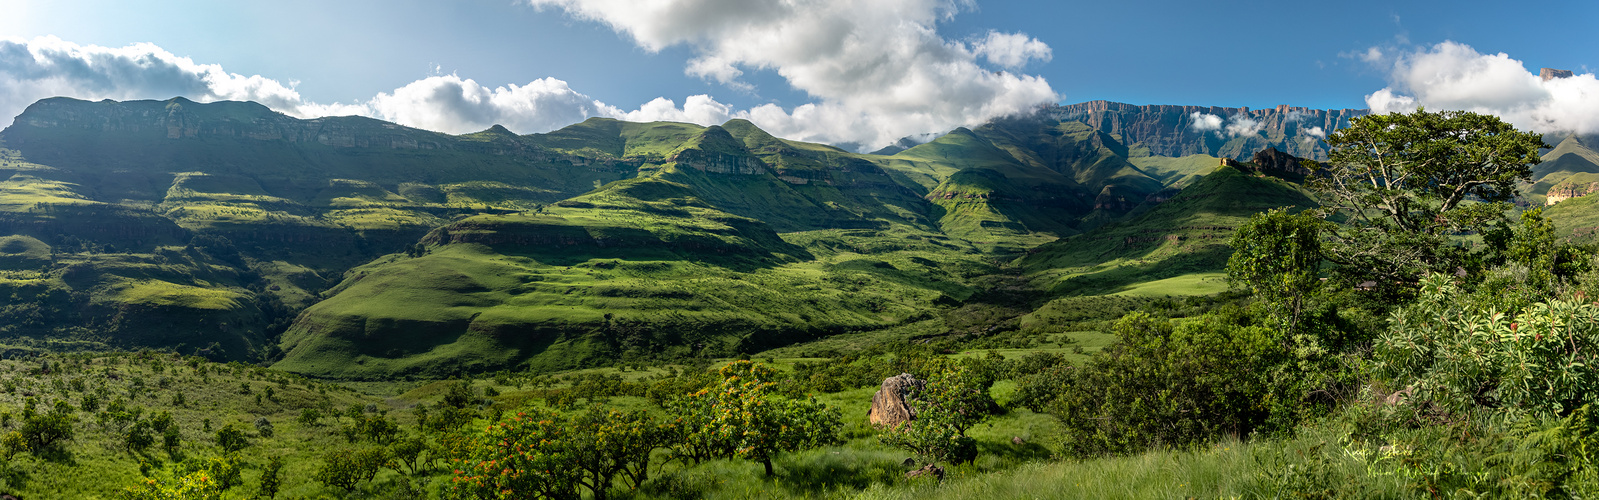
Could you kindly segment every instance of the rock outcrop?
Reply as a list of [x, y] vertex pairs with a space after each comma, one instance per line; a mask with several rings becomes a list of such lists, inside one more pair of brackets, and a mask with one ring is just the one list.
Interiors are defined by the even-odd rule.
[[925, 385], [925, 381], [920, 380], [907, 373], [884, 379], [879, 391], [874, 396], [868, 414], [869, 422], [876, 426], [895, 426], [915, 419], [915, 409], [909, 405], [907, 399], [911, 391], [922, 389]]
[[1309, 175], [1310, 170], [1301, 165], [1302, 158], [1279, 150], [1273, 147], [1269, 147], [1254, 154], [1250, 162], [1251, 166], [1246, 165], [1241, 168], [1260, 174], [1299, 179]]
[[1599, 182], [1573, 182], [1568, 180], [1550, 188], [1546, 195], [1546, 205], [1553, 205], [1561, 201], [1569, 199], [1588, 195], [1599, 191]]
[[709, 152], [698, 149], [687, 149], [673, 156], [667, 160], [699, 170], [714, 173], [742, 175], [757, 175], [766, 173], [765, 164], [759, 159], [751, 155], [730, 154]]
[[1566, 78], [1574, 77], [1574, 72], [1570, 70], [1565, 70], [1549, 68], [1540, 68], [1540, 77], [1542, 81], [1548, 81], [1553, 79]]

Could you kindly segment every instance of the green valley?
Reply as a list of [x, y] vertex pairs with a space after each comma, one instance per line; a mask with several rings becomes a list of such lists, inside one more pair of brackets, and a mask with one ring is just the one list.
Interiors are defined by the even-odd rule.
[[[4, 132], [3, 230], [7, 235], [8, 334], [37, 339], [68, 339], [119, 348], [162, 347], [221, 360], [264, 360], [307, 375], [338, 377], [439, 376], [509, 368], [562, 369], [636, 360], [750, 352], [838, 334], [907, 325], [963, 307], [986, 308], [995, 290], [1057, 273], [1013, 258], [1058, 238], [1100, 238], [1214, 170], [1215, 157], [1169, 158], [1134, 155], [1114, 137], [1077, 121], [1019, 117], [956, 132], [891, 155], [869, 155], [777, 138], [740, 119], [716, 127], [593, 119], [546, 134], [518, 136], [500, 127], [453, 137], [356, 117], [296, 120], [251, 103], [170, 101], [86, 102], [62, 98], [38, 102]], [[1018, 315], [1048, 299], [1042, 296], [1003, 304]], [[1212, 259], [1184, 269], [1201, 273], [1219, 270]]]
[[[1495, 332], [1495, 375], [1556, 366], [1505, 362], [1585, 346], [1587, 336], [1526, 333], [1598, 321], [1586, 298], [1599, 291], [1592, 244], [1598, 227], [1599, 158], [1586, 138], [1499, 131], [1528, 169], [1495, 179], [1519, 195], [1482, 188], [1453, 201], [1434, 195], [1443, 180], [1393, 189], [1424, 222], [1369, 222], [1387, 206], [1350, 209], [1330, 181], [1367, 166], [1339, 131], [1376, 123], [1496, 126], [1478, 115], [1384, 115], [1282, 108], [1249, 112], [1266, 125], [1246, 138], [1197, 133], [1183, 121], [1193, 113], [1246, 113], [1229, 108], [1139, 107], [1101, 102], [1039, 108], [873, 155], [777, 137], [742, 119], [711, 126], [592, 118], [545, 134], [517, 135], [502, 127], [453, 136], [355, 116], [300, 120], [248, 102], [47, 100], [32, 105], [0, 138], [0, 493], [91, 498], [598, 498], [899, 497], [1417, 496], [1437, 485], [1491, 495], [1580, 481], [1531, 478], [1560, 444], [1537, 433], [1592, 433], [1583, 392], [1549, 396], [1588, 371], [1573, 363], [1519, 379], [1553, 381], [1546, 392], [1467, 377], [1415, 350], [1465, 356], [1470, 347], [1426, 332]], [[1417, 282], [1371, 279], [1379, 263], [1425, 270]], [[884, 424], [895, 399], [920, 414]], [[1334, 130], [1327, 144], [1313, 141], [1312, 123]]]

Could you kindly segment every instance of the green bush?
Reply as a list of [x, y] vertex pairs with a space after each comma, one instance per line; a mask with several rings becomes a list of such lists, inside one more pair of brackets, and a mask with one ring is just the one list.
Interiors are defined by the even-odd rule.
[[153, 478], [146, 478], [137, 486], [126, 488], [119, 497], [122, 500], [170, 500], [174, 499], [195, 500], [215, 500], [221, 498], [223, 491], [219, 483], [206, 471], [200, 470], [181, 474], [174, 472], [159, 474]]
[[276, 455], [272, 455], [269, 459], [267, 464], [263, 467], [258, 486], [256, 497], [270, 500], [275, 498], [281, 488], [283, 480], [281, 471], [283, 464], [282, 456]]
[[835, 443], [841, 423], [839, 412], [811, 398], [801, 399], [785, 397], [776, 393], [778, 374], [769, 367], [741, 359], [720, 369], [721, 382], [668, 403], [668, 410], [677, 422], [676, 455], [698, 461], [709, 459], [740, 457], [763, 463], [767, 476], [774, 475], [772, 460], [778, 453], [807, 449]]
[[323, 457], [323, 465], [313, 474], [313, 479], [331, 487], [335, 487], [352, 492], [362, 479], [361, 465], [356, 459], [352, 450], [342, 449], [328, 451]]
[[950, 462], [959, 463], [969, 462], [977, 457], [976, 441], [966, 435], [966, 430], [990, 417], [998, 408], [987, 392], [994, 381], [973, 363], [944, 362], [941, 368], [931, 374], [920, 388], [913, 387], [907, 397], [916, 417], [911, 420], [885, 430], [878, 436], [881, 442], [911, 451], [924, 463]]
[[30, 451], [37, 452], [44, 450], [61, 442], [72, 440], [75, 434], [74, 427], [75, 418], [68, 413], [56, 412], [38, 414], [29, 414], [25, 416], [21, 425], [17, 432], [27, 444]]
[[244, 430], [237, 423], [229, 423], [216, 432], [215, 439], [217, 445], [223, 449], [225, 453], [236, 453], [249, 445], [248, 438]]
[[1377, 340], [1373, 361], [1378, 375], [1394, 389], [1408, 390], [1410, 401], [1431, 405], [1443, 413], [1461, 414], [1481, 407], [1513, 416], [1526, 415], [1545, 417], [1565, 415], [1580, 407], [1598, 402], [1599, 371], [1591, 366], [1590, 355], [1599, 349], [1599, 305], [1556, 299], [1534, 303], [1518, 310], [1506, 310], [1489, 300], [1473, 299], [1447, 276], [1435, 274], [1422, 279], [1421, 296], [1416, 303], [1393, 314], [1390, 329]]
[[141, 420], [130, 427], [129, 431], [124, 435], [123, 444], [128, 450], [133, 453], [141, 454], [152, 445], [154, 444], [154, 440], [148, 420]]
[[[517, 413], [494, 424], [476, 438], [457, 468], [448, 497], [464, 499], [489, 498], [577, 498], [580, 471], [573, 467], [568, 457], [569, 434], [558, 413]], [[343, 485], [346, 476], [341, 474], [336, 477]], [[353, 489], [355, 483], [351, 480], [347, 489]], [[334, 458], [330, 455], [327, 463], [334, 464]]]
[[1069, 383], [1061, 373], [1043, 381], [1058, 385], [1060, 394], [1046, 409], [1061, 421], [1067, 451], [1077, 455], [1135, 452], [1158, 446], [1181, 447], [1202, 443], [1224, 433], [1243, 437], [1260, 430], [1285, 403], [1273, 371], [1291, 358], [1279, 333], [1254, 324], [1253, 319], [1235, 308], [1174, 326], [1171, 321], [1140, 312], [1127, 315], [1112, 328], [1121, 341], [1094, 356], [1086, 365], [1072, 372]]

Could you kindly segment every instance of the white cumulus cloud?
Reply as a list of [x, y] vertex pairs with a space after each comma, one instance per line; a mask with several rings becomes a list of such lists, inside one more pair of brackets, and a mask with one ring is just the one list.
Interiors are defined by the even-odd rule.
[[1020, 68], [1035, 59], [1046, 63], [1052, 58], [1052, 50], [1047, 44], [1021, 33], [1005, 33], [990, 31], [985, 38], [973, 44], [975, 51], [993, 64], [1008, 68]]
[[419, 128], [456, 133], [476, 131], [498, 124], [521, 133], [548, 131], [598, 115], [614, 115], [616, 111], [602, 103], [569, 88], [566, 82], [552, 78], [537, 79], [524, 86], [512, 85], [490, 88], [471, 80], [452, 75], [430, 77], [413, 82], [390, 93], [380, 93], [365, 104], [366, 109], [361, 114]]
[[679, 108], [674, 101], [664, 98], [657, 98], [643, 105], [637, 110], [624, 112], [611, 107], [605, 112], [606, 116], [634, 122], [667, 121], [694, 123], [703, 125], [720, 124], [734, 118], [749, 118], [749, 112], [735, 111], [731, 105], [721, 103], [706, 95], [695, 95], [687, 98], [683, 106]]
[[1234, 136], [1254, 135], [1263, 130], [1264, 126], [1260, 121], [1253, 119], [1241, 114], [1233, 116], [1225, 128], [1227, 135]]
[[136, 44], [118, 48], [76, 44], [53, 37], [31, 39], [0, 39], [0, 116], [13, 118], [38, 99], [61, 96], [92, 100], [167, 99], [178, 95], [202, 102], [225, 100], [256, 101], [282, 113], [301, 118], [354, 115], [367, 116], [419, 128], [455, 134], [473, 132], [498, 124], [520, 133], [546, 132], [596, 115], [638, 121], [668, 120], [710, 125], [750, 115], [703, 95], [690, 96], [681, 108], [663, 97], [630, 111], [611, 106], [571, 89], [566, 82], [553, 78], [537, 79], [527, 84], [490, 87], [453, 74], [426, 77], [388, 92], [381, 92], [361, 103], [320, 103], [304, 100], [294, 87], [260, 75], [246, 76], [225, 71], [220, 65], [195, 63], [191, 58], [177, 56], [153, 44]]
[[531, 0], [535, 6], [558, 7], [577, 17], [601, 21], [634, 38], [642, 48], [657, 50], [676, 44], [691, 44], [696, 54], [684, 71], [739, 88], [750, 88], [738, 79], [748, 70], [773, 70], [816, 100], [790, 108], [771, 104], [740, 110], [704, 94], [676, 101], [663, 96], [632, 110], [603, 103], [554, 78], [540, 78], [523, 85], [488, 85], [454, 74], [429, 76], [360, 102], [320, 103], [303, 99], [294, 82], [228, 72], [219, 65], [199, 63], [149, 43], [112, 47], [78, 44], [53, 37], [0, 39], [0, 117], [13, 117], [38, 99], [59, 95], [92, 100], [166, 99], [178, 95], [202, 102], [246, 99], [298, 118], [357, 114], [447, 133], [474, 132], [498, 123], [518, 133], [544, 132], [597, 115], [635, 121], [667, 120], [709, 125], [745, 117], [777, 136], [872, 149], [904, 137], [944, 131], [1034, 109], [1058, 98], [1043, 78], [987, 69], [980, 61], [1007, 68], [1050, 58], [1049, 46], [1025, 35], [994, 32], [970, 43], [948, 40], [935, 33], [937, 23], [950, 19], [963, 4], [940, 0], [750, 0], [661, 0], [648, 2]]
[[1496, 115], [1520, 128], [1546, 133], [1555, 132], [1599, 133], [1599, 81], [1592, 72], [1544, 81], [1521, 62], [1504, 53], [1482, 54], [1465, 44], [1447, 41], [1430, 47], [1399, 54], [1390, 61], [1384, 61], [1391, 85], [1366, 96], [1367, 105], [1376, 113], [1408, 112], [1420, 106], [1435, 110], [1463, 110]]
[[1223, 123], [1223, 119], [1219, 116], [1211, 114], [1198, 112], [1192, 112], [1189, 116], [1191, 122], [1190, 129], [1197, 132], [1219, 131], [1222, 127]]
[[525, 0], [540, 9], [558, 9], [578, 19], [599, 22], [633, 39], [638, 46], [655, 52], [676, 45], [690, 46], [696, 56], [685, 66], [685, 73], [749, 90], [739, 78], [751, 70], [772, 70], [817, 101], [788, 109], [769, 104], [747, 110], [752, 121], [778, 135], [820, 142], [884, 145], [904, 136], [980, 123], [992, 118], [1027, 111], [1059, 97], [1042, 77], [989, 70], [978, 59], [1003, 67], [1017, 67], [1031, 60], [1048, 60], [1048, 46], [1023, 34], [991, 33], [973, 46], [938, 35], [937, 26], [971, 4], [969, 0]]
[[1239, 114], [1227, 119], [1217, 115], [1195, 111], [1188, 115], [1190, 122], [1189, 127], [1191, 131], [1203, 133], [1208, 132], [1214, 132], [1222, 136], [1237, 136], [1257, 134], [1264, 129], [1264, 124], [1243, 114]]
[[202, 101], [225, 100], [246, 100], [255, 101], [290, 114], [297, 114], [304, 103], [293, 87], [268, 78], [230, 73], [217, 64], [200, 64], [187, 57], [179, 57], [155, 45], [146, 43], [117, 48], [75, 44], [52, 36], [25, 40], [17, 38], [0, 39], [0, 117], [15, 117], [28, 105], [42, 97], [69, 96], [87, 99], [111, 99], [164, 98], [180, 95]]

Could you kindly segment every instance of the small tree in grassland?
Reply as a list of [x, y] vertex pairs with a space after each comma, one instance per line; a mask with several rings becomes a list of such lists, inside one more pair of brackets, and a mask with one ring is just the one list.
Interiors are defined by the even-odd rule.
[[605, 500], [615, 478], [620, 475], [631, 489], [637, 489], [647, 479], [651, 452], [667, 443], [668, 431], [643, 412], [625, 412], [614, 410], [606, 410], [596, 406], [568, 422], [572, 437], [566, 448], [571, 464], [581, 470], [578, 482], [590, 490], [595, 500]]
[[581, 472], [573, 467], [568, 453], [569, 431], [556, 413], [535, 411], [516, 414], [488, 427], [465, 454], [465, 458], [456, 460], [455, 472], [447, 497], [463, 499], [490, 498], [528, 498], [579, 499], [578, 483]]
[[258, 485], [257, 498], [274, 499], [282, 484], [282, 478], [281, 471], [283, 463], [282, 457], [278, 455], [272, 455], [269, 459], [267, 464], [263, 467]]
[[715, 455], [743, 457], [763, 464], [767, 477], [774, 474], [772, 460], [778, 453], [813, 448], [838, 442], [837, 433], [842, 421], [838, 411], [810, 398], [803, 400], [783, 398], [774, 393], [776, 372], [769, 367], [746, 360], [739, 360], [720, 369], [721, 382], [679, 399], [671, 405], [684, 435], [684, 442], [699, 443]]
[[884, 431], [878, 436], [881, 442], [911, 451], [925, 464], [944, 462], [968, 462], [975, 458], [977, 453], [975, 440], [965, 435], [967, 430], [988, 418], [998, 406], [987, 393], [992, 381], [965, 363], [947, 362], [936, 363], [925, 385], [907, 395], [908, 402], [915, 410], [915, 418]]
[[215, 440], [218, 446], [222, 448], [225, 453], [233, 453], [238, 452], [249, 445], [248, 438], [245, 432], [240, 426], [235, 423], [229, 423], [216, 432]]

